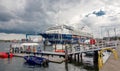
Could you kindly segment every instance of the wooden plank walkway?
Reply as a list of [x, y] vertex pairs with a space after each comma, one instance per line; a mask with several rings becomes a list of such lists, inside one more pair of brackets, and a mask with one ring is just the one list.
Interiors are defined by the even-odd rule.
[[102, 69], [99, 70], [102, 71], [120, 71], [120, 44], [117, 49], [118, 55], [119, 56], [118, 60], [115, 60], [114, 55], [112, 53], [111, 55], [107, 62], [105, 63]]
[[[69, 53], [67, 54], [69, 55], [78, 54], [87, 52], [96, 51], [103, 50], [101, 49], [108, 48], [117, 48], [115, 47], [103, 47], [105, 48], [100, 48], [92, 49], [81, 51], [77, 51]], [[43, 52], [37, 52], [36, 54], [44, 55], [48, 55], [61, 56], [65, 56], [65, 53], [55, 52], [45, 51], [41, 51]], [[30, 53], [33, 54], [33, 52]]]
[[106, 47], [102, 48], [92, 49], [82, 51], [78, 51], [70, 53], [68, 53], [68, 55], [81, 53], [89, 52], [93, 51], [97, 51], [101, 50], [105, 48], [117, 48], [115, 46], [113, 47]]
[[115, 60], [113, 54], [112, 54], [109, 59], [106, 63], [107, 64], [104, 64], [102, 69], [99, 70], [101, 71], [120, 71], [120, 58], [119, 60]]

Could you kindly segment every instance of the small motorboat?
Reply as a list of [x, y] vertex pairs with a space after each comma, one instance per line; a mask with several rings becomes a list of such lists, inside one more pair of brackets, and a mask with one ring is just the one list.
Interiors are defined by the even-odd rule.
[[34, 65], [48, 65], [48, 59], [40, 57], [34, 56], [24, 56], [24, 60], [25, 59], [27, 63]]
[[13, 57], [13, 53], [5, 52], [0, 52], [0, 58], [12, 58]]

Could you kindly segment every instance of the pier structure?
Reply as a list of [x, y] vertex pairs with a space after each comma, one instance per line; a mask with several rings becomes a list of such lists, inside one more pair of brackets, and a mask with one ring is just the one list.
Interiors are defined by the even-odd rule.
[[[40, 56], [43, 57], [48, 58], [44, 56], [49, 56], [47, 57], [52, 56], [50, 57], [57, 56], [65, 58], [63, 59], [59, 60], [61, 59], [56, 60], [52, 58], [49, 59], [48, 57], [49, 61], [54, 62], [60, 63], [66, 61], [67, 61], [67, 62], [72, 60], [77, 61], [75, 60], [81, 61], [82, 64], [82, 60], [83, 56], [82, 58], [82, 53], [90, 52], [94, 52], [93, 62], [96, 68], [101, 69], [103, 66], [102, 52], [106, 51], [104, 50], [108, 50], [112, 51], [112, 52], [114, 55], [115, 59], [118, 59], [118, 56], [116, 51], [116, 47], [108, 47], [93, 49], [91, 49], [83, 51], [79, 51], [73, 52], [71, 53], [67, 52], [67, 47], [66, 45], [65, 53], [51, 52], [47, 51], [37, 52], [33, 53], [35, 52], [30, 52], [30, 54], [35, 54]], [[20, 54], [14, 53], [14, 56], [18, 56], [23, 57], [27, 55], [30, 55], [28, 54], [22, 54], [18, 53]]]
[[[117, 58], [118, 60], [118, 56], [116, 51], [116, 47], [114, 46], [106, 47], [108, 46], [102, 46], [104, 45], [100, 46], [95, 46], [95, 48], [93, 48], [94, 43], [95, 45], [95, 39], [94, 41], [92, 36], [88, 36], [84, 35], [85, 36], [80, 35], [76, 34], [78, 35], [71, 34], [73, 35], [69, 34], [53, 33], [52, 34], [48, 33], [40, 33], [37, 35], [41, 35], [45, 38], [44, 43], [44, 51], [40, 52], [36, 52], [36, 54], [43, 56], [45, 55], [50, 56], [57, 56], [64, 57], [66, 62], [69, 61], [73, 60], [76, 61], [77, 61], [77, 60], [82, 62], [83, 54], [83, 53], [90, 52], [94, 52], [93, 61], [96, 68], [101, 69], [103, 65], [103, 62], [102, 55], [104, 51], [111, 51], [114, 55], [116, 60]], [[62, 45], [62, 50], [64, 45], [64, 48], [65, 52], [64, 53], [52, 52], [45, 51], [46, 49], [47, 44], [46, 43], [47, 41], [51, 42], [54, 46], [55, 52], [58, 47], [56, 46], [60, 44]], [[85, 50], [73, 51], [72, 48], [74, 44], [80, 45], [78, 46], [81, 47], [81, 44], [82, 46], [84, 49]], [[84, 43], [86, 39], [93, 39], [89, 41], [92, 41], [88, 43]], [[28, 36], [32, 34], [27, 34], [26, 37], [27, 39], [27, 35]], [[89, 47], [89, 49], [86, 49], [86, 47]], [[67, 49], [70, 48], [70, 51]], [[32, 51], [31, 53], [33, 53]]]

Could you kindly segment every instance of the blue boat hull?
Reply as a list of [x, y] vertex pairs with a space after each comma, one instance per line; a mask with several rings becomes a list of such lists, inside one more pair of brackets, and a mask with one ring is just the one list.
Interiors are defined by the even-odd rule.
[[78, 35], [66, 34], [51, 34], [43, 33], [38, 34], [40, 35], [50, 42], [50, 43], [55, 44], [72, 44], [80, 42], [84, 42], [86, 38], [80, 38], [82, 37]]
[[[40, 33], [36, 35], [41, 35], [44, 39], [45, 37], [45, 40], [50, 42], [52, 44], [71, 44], [82, 43], [86, 40], [90, 38], [91, 37], [86, 37], [78, 35], [67, 34], [63, 34], [49, 33]], [[31, 34], [26, 34], [26, 40], [28, 36], [33, 35]]]
[[24, 56], [24, 60], [25, 59], [27, 63], [32, 64], [42, 65], [46, 60], [47, 62], [47, 59], [41, 57], [31, 56]]

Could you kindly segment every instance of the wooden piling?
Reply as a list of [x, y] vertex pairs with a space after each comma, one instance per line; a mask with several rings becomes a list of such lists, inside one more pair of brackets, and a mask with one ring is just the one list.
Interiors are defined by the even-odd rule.
[[65, 62], [65, 70], [68, 71], [69, 71], [68, 68], [68, 62]]
[[80, 60], [79, 55], [79, 54], [77, 54], [78, 62], [80, 61], [79, 58]]
[[97, 71], [99, 70], [98, 65], [98, 51], [94, 51], [94, 55], [93, 59], [94, 67]]
[[55, 47], [54, 51], [56, 51], [57, 48], [56, 47], [57, 43], [55, 38], [54, 36], [55, 41], [55, 45], [54, 43]]
[[65, 46], [65, 61], [68, 61], [68, 55], [67, 46]]
[[44, 42], [44, 52], [46, 49], [46, 39]]
[[70, 62], [72, 62], [72, 54], [68, 56], [69, 63]]
[[72, 42], [70, 45], [70, 52], [72, 52]]
[[80, 57], [81, 59], [80, 60], [82, 64], [83, 60], [82, 62], [83, 57], [82, 59], [82, 53], [80, 53]]
[[76, 54], [74, 54], [74, 59], [76, 62]]

